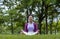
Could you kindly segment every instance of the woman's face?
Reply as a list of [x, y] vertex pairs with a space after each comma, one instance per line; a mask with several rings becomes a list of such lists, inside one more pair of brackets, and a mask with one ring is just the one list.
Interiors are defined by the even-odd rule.
[[32, 22], [33, 21], [33, 17], [31, 16], [29, 16], [29, 21]]

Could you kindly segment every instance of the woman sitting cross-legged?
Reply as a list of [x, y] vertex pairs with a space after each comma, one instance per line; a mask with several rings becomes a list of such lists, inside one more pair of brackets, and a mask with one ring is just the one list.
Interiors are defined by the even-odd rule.
[[25, 25], [24, 30], [21, 30], [22, 33], [26, 35], [34, 35], [39, 33], [38, 26], [37, 24], [33, 22], [33, 16], [31, 14], [28, 18], [28, 23], [25, 23]]

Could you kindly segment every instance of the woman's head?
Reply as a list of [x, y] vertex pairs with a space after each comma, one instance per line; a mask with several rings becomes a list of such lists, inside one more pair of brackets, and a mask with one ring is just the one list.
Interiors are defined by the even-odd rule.
[[33, 16], [31, 15], [28, 16], [28, 21], [31, 22], [33, 21]]

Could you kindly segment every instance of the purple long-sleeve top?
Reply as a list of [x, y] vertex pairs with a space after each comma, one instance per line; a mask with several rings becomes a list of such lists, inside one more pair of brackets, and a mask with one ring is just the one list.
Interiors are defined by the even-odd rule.
[[[34, 30], [32, 31], [36, 32], [38, 29], [38, 25], [35, 23], [33, 23], [34, 27]], [[24, 31], [27, 32], [28, 32], [27, 25], [28, 27], [28, 23], [25, 23]]]

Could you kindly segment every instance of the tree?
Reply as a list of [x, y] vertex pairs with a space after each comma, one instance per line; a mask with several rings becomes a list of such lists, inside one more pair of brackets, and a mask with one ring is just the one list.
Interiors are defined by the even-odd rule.
[[[50, 27], [49, 27], [50, 28], [50, 32], [52, 34], [52, 27], [54, 26], [52, 25], [53, 24], [53, 21], [56, 15], [53, 15], [53, 12], [54, 14], [58, 14], [55, 12], [56, 11], [56, 7], [58, 7], [59, 6], [58, 0], [34, 0], [32, 1], [32, 0], [15, 0], [15, 1], [10, 0], [8, 1], [8, 0], [4, 0], [3, 4], [8, 7], [8, 10], [9, 12], [8, 12], [10, 17], [9, 19], [12, 19], [10, 20], [11, 24], [15, 25], [13, 23], [15, 22], [19, 22], [20, 23], [21, 21], [19, 22], [19, 20], [21, 20], [21, 19], [18, 19], [22, 17], [21, 15], [22, 13], [26, 13], [24, 14], [26, 18], [25, 19], [24, 21], [27, 20], [28, 23], [28, 15], [33, 14], [34, 11], [34, 17], [36, 17], [37, 20], [39, 21], [37, 22], [39, 26], [40, 34], [42, 33], [42, 22], [45, 21], [46, 23], [44, 27], [45, 27], [45, 31], [47, 35], [49, 31], [48, 31], [48, 18], [51, 21], [49, 22], [50, 23]], [[12, 28], [12, 33], [13, 33], [13, 26], [11, 25]], [[18, 14], [20, 14], [18, 15]], [[58, 15], [57, 15], [58, 16]], [[19, 17], [18, 17], [19, 16]], [[24, 17], [24, 16], [23, 16]], [[17, 17], [18, 17], [18, 18]], [[51, 17], [51, 18], [50, 17]], [[50, 18], [50, 19], [49, 18]]]

